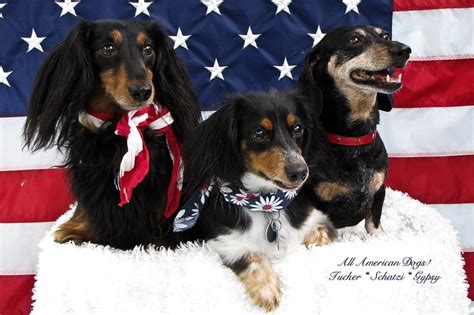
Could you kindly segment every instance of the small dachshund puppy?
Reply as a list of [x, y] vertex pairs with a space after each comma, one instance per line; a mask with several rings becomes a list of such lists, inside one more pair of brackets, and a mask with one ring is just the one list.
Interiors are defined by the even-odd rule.
[[298, 193], [309, 174], [309, 169], [303, 157], [304, 151], [308, 150], [312, 131], [311, 120], [303, 102], [295, 95], [273, 91], [267, 94], [252, 93], [230, 97], [218, 111], [200, 125], [194, 134], [186, 139], [184, 146], [185, 173], [183, 193], [187, 201], [175, 217], [174, 229], [181, 241], [206, 240], [209, 246], [219, 254], [225, 265], [232, 269], [242, 282], [254, 303], [268, 311], [273, 310], [278, 306], [281, 294], [280, 280], [272, 267], [271, 259], [284, 254], [302, 244], [307, 246], [328, 244], [335, 239], [335, 230], [326, 216], [313, 207], [310, 200], [302, 190]]
[[402, 87], [401, 76], [394, 73], [395, 68], [403, 68], [407, 63], [411, 50], [407, 45], [391, 40], [389, 34], [381, 28], [367, 26], [338, 28], [327, 34], [307, 57], [305, 67], [297, 85], [299, 92], [312, 100], [314, 116], [318, 116], [322, 104], [320, 120], [325, 133], [315, 133], [312, 138], [314, 150], [307, 157], [308, 163], [316, 167], [310, 169], [309, 189], [313, 190], [313, 200], [315, 207], [326, 213], [337, 228], [355, 225], [365, 218], [365, 227], [368, 233], [375, 234], [382, 232], [380, 221], [385, 194], [384, 182], [388, 171], [388, 159], [386, 149], [376, 129], [379, 119], [379, 110], [390, 111], [392, 107], [390, 95]]
[[60, 226], [54, 235], [56, 242], [73, 241], [77, 243], [88, 241], [127, 250], [139, 244], [159, 243], [165, 217], [171, 216], [179, 204], [180, 192], [180, 144], [200, 122], [200, 112], [190, 79], [184, 66], [177, 57], [167, 36], [157, 23], [145, 23], [110, 20], [92, 22], [81, 21], [64, 40], [52, 49], [45, 58], [34, 81], [24, 133], [26, 146], [34, 150], [55, 147], [64, 152], [69, 180], [78, 205], [72, 218]]

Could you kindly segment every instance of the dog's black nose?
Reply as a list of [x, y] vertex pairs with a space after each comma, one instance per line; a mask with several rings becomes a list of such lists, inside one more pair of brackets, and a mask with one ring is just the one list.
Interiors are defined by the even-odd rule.
[[144, 101], [148, 99], [150, 97], [151, 93], [151, 87], [148, 85], [129, 85], [128, 89], [130, 95], [134, 100], [139, 101]]
[[394, 43], [389, 49], [389, 51], [392, 55], [393, 56], [398, 59], [405, 59], [405, 60], [409, 58], [411, 52], [411, 48], [408, 46], [404, 44], [400, 43], [396, 42], [398, 43]]
[[288, 180], [293, 183], [297, 182], [301, 182], [305, 180], [307, 176], [308, 172], [308, 170], [306, 164], [302, 163], [294, 163], [285, 166], [285, 170]]

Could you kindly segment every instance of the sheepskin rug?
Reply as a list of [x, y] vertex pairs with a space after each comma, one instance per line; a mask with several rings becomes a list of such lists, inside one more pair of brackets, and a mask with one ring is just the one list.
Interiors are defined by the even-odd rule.
[[[274, 314], [467, 314], [469, 306], [463, 263], [457, 235], [451, 224], [434, 209], [396, 191], [388, 190], [383, 211], [382, 223], [385, 231], [384, 235], [373, 237], [366, 234], [362, 223], [354, 227], [342, 229], [336, 242], [332, 245], [307, 249], [302, 246], [289, 255], [273, 263], [283, 282], [281, 304]], [[238, 278], [221, 264], [219, 257], [206, 246], [192, 243], [184, 244], [175, 251], [151, 247], [122, 251], [92, 244], [55, 244], [49, 232], [42, 241], [34, 294], [33, 314], [222, 314], [263, 314], [262, 310], [253, 306]], [[73, 208], [58, 220], [57, 224], [66, 220], [72, 213]]]

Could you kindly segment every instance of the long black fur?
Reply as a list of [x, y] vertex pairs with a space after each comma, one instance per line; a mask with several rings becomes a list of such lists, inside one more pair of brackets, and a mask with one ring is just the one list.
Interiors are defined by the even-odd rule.
[[167, 188], [171, 174], [172, 162], [163, 136], [158, 136], [148, 130], [144, 130], [144, 136], [150, 155], [150, 168], [148, 176], [135, 188], [131, 202], [119, 208], [119, 193], [115, 187], [114, 182], [123, 155], [126, 151], [126, 140], [114, 134], [115, 124], [123, 112], [117, 107], [116, 118], [112, 124], [101, 128], [98, 132], [91, 132], [78, 122], [79, 113], [87, 108], [94, 88], [99, 82], [99, 76], [92, 60], [93, 53], [90, 49], [91, 35], [96, 28], [109, 24], [140, 28], [152, 37], [156, 51], [157, 57], [153, 71], [153, 81], [156, 91], [156, 100], [169, 108], [175, 120], [173, 128], [179, 140], [183, 141], [199, 123], [200, 115], [197, 99], [185, 68], [174, 52], [167, 36], [157, 23], [142, 24], [137, 22], [107, 21], [90, 22], [82, 21], [69, 34], [67, 38], [50, 51], [44, 60], [34, 81], [24, 133], [26, 146], [34, 150], [55, 146], [64, 151], [72, 190], [78, 202], [78, 211], [84, 211], [85, 222], [94, 242], [119, 248], [126, 249], [139, 244], [147, 244], [156, 240], [163, 232], [163, 213], [166, 203]]
[[[379, 121], [379, 110], [390, 111], [392, 107], [392, 96], [382, 93], [377, 93], [376, 102], [367, 120], [358, 120], [351, 123], [347, 122], [351, 111], [346, 97], [337, 87], [335, 81], [328, 71], [328, 63], [330, 58], [337, 55], [341, 59], [346, 60], [355, 57], [373, 42], [364, 42], [359, 51], [344, 48], [356, 29], [351, 27], [341, 27], [328, 34], [306, 57], [304, 69], [297, 83], [297, 91], [311, 100], [313, 117], [319, 117], [323, 130], [313, 134], [311, 147], [318, 148], [310, 151], [306, 158], [310, 168], [310, 177], [304, 186], [308, 193], [312, 195], [315, 207], [326, 213], [337, 228], [355, 225], [371, 215], [375, 228], [379, 227], [385, 192], [385, 184], [377, 192], [369, 191], [369, 186], [374, 172], [388, 173], [388, 155], [379, 134], [371, 144], [352, 147], [333, 144], [329, 143], [324, 135], [327, 132], [345, 136], [356, 137], [368, 134], [374, 131]], [[315, 191], [319, 184], [325, 182], [333, 182], [342, 183], [348, 187], [349, 191], [329, 201], [323, 200]], [[375, 37], [379, 35], [370, 27], [358, 27]], [[381, 44], [406, 46], [397, 42], [384, 41], [380, 39]]]
[[[309, 149], [311, 135], [315, 133], [312, 125], [314, 121], [309, 114], [305, 97], [292, 93], [286, 93], [273, 91], [269, 93], [251, 93], [227, 97], [222, 107], [200, 125], [191, 136], [187, 138], [184, 144], [184, 159], [186, 167], [184, 174], [183, 193], [185, 201], [192, 196], [206, 183], [216, 177], [228, 182], [240, 181], [247, 169], [240, 143], [245, 137], [241, 132], [250, 124], [262, 118], [261, 113], [272, 112], [282, 115], [281, 113], [293, 113], [301, 119], [305, 129], [305, 133], [300, 146], [303, 152]], [[213, 190], [210, 195], [209, 199], [201, 213], [196, 226], [189, 230], [175, 235], [180, 241], [199, 240], [208, 240], [227, 233], [232, 230], [246, 230], [251, 223], [249, 217], [241, 208], [227, 202], [219, 191]], [[307, 218], [311, 209], [309, 198], [303, 190], [285, 211], [289, 218], [290, 222], [295, 228], [299, 228]]]

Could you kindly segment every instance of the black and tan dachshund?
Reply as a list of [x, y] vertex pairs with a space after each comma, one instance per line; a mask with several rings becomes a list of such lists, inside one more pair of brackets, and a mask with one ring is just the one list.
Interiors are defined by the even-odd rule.
[[392, 107], [390, 95], [402, 88], [401, 75], [396, 75], [394, 70], [406, 66], [411, 50], [408, 46], [390, 39], [389, 34], [381, 28], [366, 26], [337, 28], [326, 35], [307, 57], [303, 73], [299, 79], [297, 87], [301, 93], [313, 101], [313, 117], [318, 117], [321, 103], [320, 121], [325, 133], [316, 133], [313, 138], [312, 150], [307, 158], [308, 164], [312, 165], [306, 188], [313, 192], [313, 200], [316, 207], [328, 215], [337, 228], [355, 225], [364, 219], [367, 232], [373, 234], [383, 232], [380, 222], [382, 208], [385, 196], [385, 181], [388, 169], [387, 152], [376, 128], [379, 121], [379, 110], [390, 111]]
[[[70, 220], [60, 226], [54, 236], [57, 242], [73, 241], [77, 243], [88, 241], [123, 249], [127, 249], [139, 244], [160, 243], [159, 238], [163, 230], [164, 213], [171, 214], [179, 201], [179, 178], [175, 178], [177, 157], [173, 162], [172, 153], [179, 153], [179, 144], [199, 124], [200, 113], [196, 97], [185, 67], [175, 54], [167, 36], [157, 23], [146, 23], [105, 20], [93, 22], [82, 21], [70, 31], [69, 35], [49, 52], [42, 64], [34, 82], [24, 133], [27, 146], [34, 150], [56, 147], [65, 152], [67, 168], [72, 190], [78, 202], [74, 215]], [[176, 187], [171, 187], [173, 180]]]
[[302, 192], [296, 195], [308, 176], [308, 167], [302, 155], [309, 148], [312, 131], [312, 121], [302, 99], [295, 95], [273, 91], [269, 93], [252, 93], [228, 98], [225, 105], [199, 126], [195, 133], [185, 140], [185, 158], [184, 192], [186, 203], [175, 218], [175, 228], [187, 230], [177, 234], [180, 240], [207, 240], [208, 245], [220, 255], [224, 264], [233, 270], [242, 282], [255, 304], [267, 310], [274, 310], [278, 305], [281, 294], [280, 280], [271, 265], [271, 258], [284, 254], [300, 245], [321, 245], [330, 243], [335, 237], [335, 230], [326, 216], [312, 206], [310, 198]]

